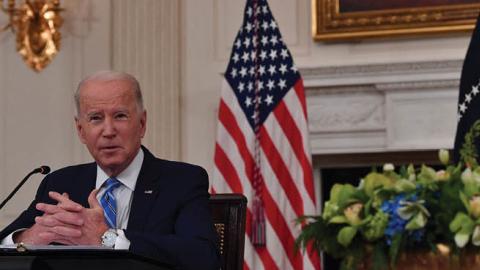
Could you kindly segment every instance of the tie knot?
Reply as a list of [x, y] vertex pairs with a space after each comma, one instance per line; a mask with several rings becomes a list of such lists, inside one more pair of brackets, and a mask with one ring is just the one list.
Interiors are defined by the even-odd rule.
[[109, 178], [105, 181], [104, 186], [106, 190], [112, 190], [116, 188], [121, 185], [121, 182], [117, 179], [113, 177], [112, 177], [110, 178]]

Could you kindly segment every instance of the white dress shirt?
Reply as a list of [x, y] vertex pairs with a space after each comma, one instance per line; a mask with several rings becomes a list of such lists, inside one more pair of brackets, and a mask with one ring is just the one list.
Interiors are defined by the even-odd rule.
[[[113, 193], [116, 199], [117, 207], [117, 217], [116, 215], [117, 232], [118, 236], [115, 243], [115, 249], [128, 249], [130, 245], [130, 241], [126, 237], [123, 230], [127, 228], [133, 195], [137, 181], [144, 158], [143, 150], [140, 148], [137, 154], [128, 167], [118, 175], [115, 178], [122, 184], [113, 191]], [[105, 188], [101, 186], [109, 177], [97, 164], [96, 188], [100, 189], [97, 195], [97, 200], [100, 200], [101, 196], [105, 193]], [[13, 238], [13, 234], [26, 229], [26, 228], [15, 231], [12, 233], [3, 239], [0, 244], [5, 245], [14, 244]]]

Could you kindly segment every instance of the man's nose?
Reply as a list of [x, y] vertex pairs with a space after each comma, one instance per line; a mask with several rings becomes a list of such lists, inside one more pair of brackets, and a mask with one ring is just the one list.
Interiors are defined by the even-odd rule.
[[108, 117], [105, 119], [103, 133], [102, 135], [106, 137], [111, 137], [116, 135], [116, 129], [115, 124], [112, 118], [108, 118]]

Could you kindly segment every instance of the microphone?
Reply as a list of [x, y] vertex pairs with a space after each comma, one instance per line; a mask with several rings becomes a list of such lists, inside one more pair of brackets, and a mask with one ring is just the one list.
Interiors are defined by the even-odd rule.
[[35, 169], [28, 174], [23, 179], [14, 189], [0, 205], [0, 211], [4, 206], [18, 191], [25, 183], [29, 178], [32, 175], [38, 173], [44, 174], [45, 175], [49, 173], [50, 171], [50, 167], [44, 165], [40, 167]]

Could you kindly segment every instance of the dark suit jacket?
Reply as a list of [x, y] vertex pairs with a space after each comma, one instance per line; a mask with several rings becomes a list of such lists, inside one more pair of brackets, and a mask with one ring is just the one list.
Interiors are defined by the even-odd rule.
[[[216, 237], [208, 204], [208, 177], [206, 171], [201, 167], [184, 163], [168, 161], [155, 158], [147, 149], [143, 148], [145, 154], [144, 159], [133, 196], [129, 220], [125, 234], [131, 243], [129, 251], [175, 265], [180, 269], [219, 269], [219, 257], [216, 242]], [[96, 163], [90, 163], [60, 169], [46, 176], [40, 185], [35, 198], [28, 208], [12, 223], [0, 232], [0, 239], [4, 238], [17, 229], [31, 227], [34, 223], [34, 218], [42, 213], [34, 208], [37, 202], [56, 203], [48, 197], [48, 191], [67, 192], [72, 200], [88, 207], [87, 197], [95, 187], [96, 175]], [[145, 192], [151, 190], [153, 193]]]

